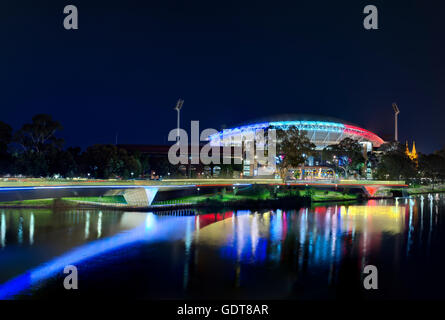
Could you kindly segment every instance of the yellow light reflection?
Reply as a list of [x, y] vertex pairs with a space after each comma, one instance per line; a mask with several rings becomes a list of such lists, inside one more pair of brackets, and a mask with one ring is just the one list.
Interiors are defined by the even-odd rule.
[[347, 206], [349, 207], [342, 206], [340, 209], [341, 216], [342, 230], [347, 230], [347, 226], [352, 224], [357, 231], [380, 232], [401, 233], [403, 229], [405, 218], [405, 206], [382, 206], [378, 205], [372, 206], [358, 205], [356, 206]]

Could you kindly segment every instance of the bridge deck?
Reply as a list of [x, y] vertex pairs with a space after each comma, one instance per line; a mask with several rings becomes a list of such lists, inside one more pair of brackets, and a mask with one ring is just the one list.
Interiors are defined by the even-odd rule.
[[[132, 185], [119, 185], [111, 184], [107, 185], [103, 184], [99, 185], [65, 185], [33, 186], [22, 186], [0, 187], [0, 202], [9, 201], [55, 198], [74, 197], [85, 197], [115, 195], [123, 195], [129, 205], [136, 206], [150, 206], [158, 192], [173, 191], [184, 189], [193, 188], [247, 186], [255, 184], [262, 185], [295, 186], [304, 187], [309, 186], [317, 188], [330, 188], [335, 189], [342, 188], [361, 189], [369, 197], [373, 197], [380, 188], [407, 188], [407, 185], [398, 181], [341, 181], [337, 182], [319, 181], [298, 181], [286, 183], [280, 182], [274, 179], [206, 179], [205, 180], [172, 180], [168, 181], [168, 185], [165, 181], [158, 181], [157, 184], [143, 185], [136, 184]], [[178, 184], [173, 184], [174, 181]]]

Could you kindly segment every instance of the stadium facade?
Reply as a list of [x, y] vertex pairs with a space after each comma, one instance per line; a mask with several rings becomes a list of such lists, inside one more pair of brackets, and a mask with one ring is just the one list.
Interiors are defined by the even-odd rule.
[[[365, 154], [370, 151], [381, 146], [385, 142], [378, 135], [366, 129], [339, 119], [308, 115], [282, 115], [258, 120], [232, 128], [225, 129], [209, 137], [209, 139], [212, 145], [229, 146], [236, 146], [244, 139], [240, 137], [252, 136], [253, 133], [261, 129], [265, 131], [272, 129], [282, 129], [286, 130], [291, 127], [295, 127], [306, 134], [310, 141], [315, 144], [317, 150], [321, 150], [330, 145], [334, 145], [346, 138], [350, 138], [359, 142], [362, 146]], [[258, 174], [258, 166], [254, 163], [249, 163], [247, 159], [244, 159], [244, 168], [243, 173], [247, 176], [254, 176]], [[317, 164], [314, 157], [310, 157], [307, 164], [312, 166]]]

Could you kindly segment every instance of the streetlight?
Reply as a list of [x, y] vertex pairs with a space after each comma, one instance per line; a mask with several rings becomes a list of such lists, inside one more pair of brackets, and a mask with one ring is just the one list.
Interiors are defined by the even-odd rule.
[[340, 166], [337, 166], [340, 168], [344, 170], [345, 174], [345, 178], [347, 179], [347, 172], [345, 168]]
[[177, 111], [177, 138], [179, 141], [180, 131], [180, 111], [183, 105], [184, 101], [185, 100], [179, 99], [178, 100], [174, 109], [175, 110]]
[[400, 112], [400, 111], [396, 103], [393, 103], [392, 106], [394, 110], [395, 116], [395, 141], [398, 141], [398, 115]]

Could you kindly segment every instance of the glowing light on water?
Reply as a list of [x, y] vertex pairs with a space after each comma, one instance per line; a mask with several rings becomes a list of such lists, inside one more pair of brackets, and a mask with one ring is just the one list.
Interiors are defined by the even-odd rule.
[[1, 216], [0, 230], [0, 234], [1, 244], [2, 248], [5, 247], [6, 243], [6, 222], [5, 215], [3, 212]]
[[97, 238], [100, 238], [102, 234], [102, 213], [101, 210], [98, 214], [97, 231]]
[[88, 239], [89, 237], [90, 221], [90, 214], [88, 210], [86, 213], [85, 233], [85, 239]]
[[185, 256], [184, 271], [183, 276], [184, 274], [183, 283], [183, 288], [186, 288], [188, 283], [189, 275], [189, 270], [190, 256], [191, 246], [193, 238], [193, 222], [195, 222], [191, 219], [186, 220], [186, 227], [184, 243], [185, 245]]
[[152, 230], [154, 227], [156, 222], [156, 218], [154, 214], [150, 212], [150, 213], [147, 214], [145, 221], [145, 230], [148, 231]]
[[252, 218], [251, 225], [251, 239], [252, 255], [254, 261], [255, 259], [255, 258], [257, 246], [259, 239], [258, 217], [258, 214], [256, 213], [254, 213]]
[[32, 212], [30, 216], [29, 234], [29, 239], [30, 245], [33, 245], [34, 241], [34, 215]]
[[[165, 219], [162, 224], [157, 224], [155, 219], [153, 220], [153, 227], [147, 233], [146, 224], [125, 232], [120, 233], [108, 238], [97, 240], [75, 248], [62, 255], [55, 258], [8, 281], [0, 286], [0, 299], [8, 299], [33, 286], [47, 279], [57, 273], [62, 272], [64, 267], [68, 265], [77, 265], [96, 256], [142, 241], [149, 243], [165, 239], [180, 239], [184, 233], [184, 226], [189, 219], [193, 220], [195, 217], [176, 217], [173, 219]], [[152, 213], [146, 215], [152, 215]]]
[[18, 239], [18, 243], [21, 244], [23, 243], [23, 218], [21, 215], [19, 219], [18, 233], [17, 235]]

